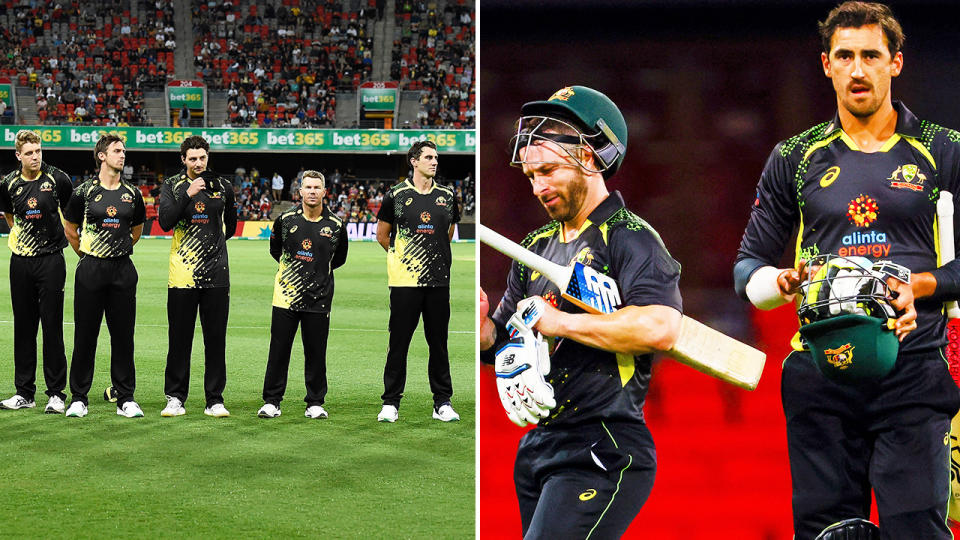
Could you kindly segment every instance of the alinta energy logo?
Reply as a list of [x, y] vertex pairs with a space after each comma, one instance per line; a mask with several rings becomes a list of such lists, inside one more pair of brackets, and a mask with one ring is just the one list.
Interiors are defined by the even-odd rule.
[[875, 200], [867, 195], [861, 194], [848, 203], [848, 208], [847, 215], [849, 221], [858, 227], [868, 227], [877, 220], [879, 208]]

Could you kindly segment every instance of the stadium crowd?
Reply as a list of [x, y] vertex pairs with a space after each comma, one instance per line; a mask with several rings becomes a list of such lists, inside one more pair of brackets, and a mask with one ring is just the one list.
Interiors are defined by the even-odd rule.
[[[6, 52], [0, 59], [0, 74], [35, 90], [37, 113], [41, 124], [142, 125], [150, 122], [144, 111], [144, 88], [162, 88], [174, 71], [173, 51], [175, 47], [172, 0], [140, 1], [99, 0], [92, 2], [37, 2], [0, 4], [0, 40]], [[139, 16], [130, 13], [134, 4], [138, 9]]]

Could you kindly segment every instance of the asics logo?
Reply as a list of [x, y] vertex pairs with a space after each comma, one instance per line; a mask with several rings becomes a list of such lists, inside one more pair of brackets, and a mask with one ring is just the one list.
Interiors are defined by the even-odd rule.
[[595, 497], [598, 492], [594, 489], [589, 489], [579, 495], [579, 501], [588, 501]]

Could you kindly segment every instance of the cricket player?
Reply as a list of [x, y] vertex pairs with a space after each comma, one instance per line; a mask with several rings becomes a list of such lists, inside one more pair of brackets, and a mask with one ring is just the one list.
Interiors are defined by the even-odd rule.
[[15, 137], [15, 155], [20, 164], [19, 168], [4, 176], [0, 184], [0, 208], [10, 228], [8, 244], [11, 251], [9, 275], [14, 324], [14, 383], [17, 394], [0, 402], [0, 409], [34, 408], [35, 404], [38, 324], [43, 326], [43, 369], [48, 398], [44, 413], [63, 414], [67, 373], [63, 336], [63, 309], [66, 268], [63, 251], [67, 244], [60, 217], [60, 210], [65, 208], [73, 191], [69, 176], [61, 170], [43, 161], [41, 138], [35, 131], [20, 130]]
[[323, 406], [327, 391], [326, 352], [334, 285], [333, 270], [343, 265], [347, 257], [348, 237], [343, 221], [331, 212], [324, 204], [325, 186], [323, 174], [313, 170], [304, 171], [300, 192], [302, 204], [278, 217], [274, 222], [270, 243], [270, 253], [279, 263], [274, 290], [270, 345], [263, 389], [264, 404], [257, 413], [260, 418], [273, 418], [281, 415], [280, 406], [286, 387], [291, 348], [299, 324], [304, 349], [305, 365], [306, 404], [305, 417], [313, 419], [328, 419], [328, 413]]
[[117, 414], [126, 417], [143, 417], [143, 412], [134, 399], [136, 380], [134, 357], [134, 339], [138, 274], [130, 256], [141, 235], [145, 218], [145, 207], [140, 191], [121, 179], [125, 158], [125, 144], [119, 136], [106, 133], [96, 144], [93, 155], [99, 174], [78, 185], [64, 212], [64, 228], [67, 239], [80, 258], [75, 273], [74, 315], [75, 323], [74, 347], [70, 370], [71, 403], [66, 412], [67, 417], [84, 417], [88, 411], [88, 394], [92, 383], [97, 343], [101, 322], [105, 316], [111, 339], [111, 381], [117, 396]]
[[652, 489], [656, 467], [656, 450], [642, 410], [651, 375], [652, 352], [671, 349], [678, 336], [682, 314], [679, 288], [680, 266], [670, 255], [652, 227], [627, 209], [619, 192], [609, 192], [605, 183], [620, 168], [626, 150], [627, 126], [619, 109], [606, 95], [585, 86], [563, 87], [546, 100], [527, 103], [522, 107], [511, 164], [522, 168], [538, 200], [552, 221], [524, 238], [522, 246], [562, 266], [577, 260], [618, 281], [622, 300], [620, 309], [610, 314], [587, 314], [560, 298], [560, 291], [552, 282], [514, 261], [502, 300], [491, 318], [487, 298], [481, 289], [479, 302], [481, 358], [490, 363], [495, 355], [509, 354], [507, 322], [529, 298], [543, 298], [545, 311], [533, 327], [550, 339], [549, 373], [544, 376], [554, 392], [557, 406], [520, 440], [514, 473], [524, 538], [616, 538], [622, 535], [643, 505]]
[[411, 177], [390, 188], [384, 196], [378, 215], [377, 240], [387, 252], [388, 280], [390, 292], [389, 344], [384, 374], [383, 406], [377, 418], [382, 422], [396, 422], [406, 379], [408, 349], [414, 332], [422, 315], [426, 340], [429, 348], [428, 373], [434, 405], [432, 417], [447, 423], [461, 419], [449, 402], [453, 394], [447, 345], [450, 310], [450, 273], [451, 257], [450, 242], [460, 218], [459, 202], [451, 189], [435, 182], [438, 163], [437, 147], [431, 140], [413, 143], [406, 156], [412, 170]]
[[[891, 82], [904, 68], [904, 32], [887, 5], [848, 1], [832, 10], [820, 25], [822, 69], [836, 91], [836, 116], [778, 144], [767, 161], [733, 271], [738, 294], [765, 309], [793, 301], [807, 272], [803, 262], [818, 254], [867, 257], [870, 261], [889, 260], [913, 271], [909, 285], [892, 278], [885, 280], [894, 291], [892, 304], [897, 311], [895, 331], [900, 343], [896, 364], [887, 376], [869, 385], [843, 385], [825, 379], [797, 337], [792, 342], [794, 349], [782, 366], [782, 395], [793, 484], [793, 506], [795, 539], [813, 539], [828, 525], [850, 518], [869, 518], [872, 487], [877, 499], [881, 538], [952, 538], [946, 523], [950, 476], [949, 442], [950, 420], [960, 407], [960, 396], [944, 361], [945, 329], [942, 301], [960, 297], [960, 261], [939, 268], [935, 210], [938, 190], [960, 190], [960, 134], [916, 117], [904, 104], [891, 99]], [[787, 246], [796, 247], [796, 268], [776, 268]]]
[[159, 210], [159, 225], [164, 230], [174, 230], [170, 253], [167, 306], [168, 318], [168, 349], [164, 388], [167, 404], [160, 414], [166, 418], [186, 414], [184, 406], [189, 390], [191, 353], [197, 316], [199, 311], [204, 343], [205, 365], [204, 379], [205, 403], [204, 414], [215, 417], [228, 417], [230, 412], [224, 407], [223, 392], [226, 382], [225, 345], [229, 306], [229, 266], [226, 242], [235, 233], [237, 218], [232, 183], [208, 170], [209, 144], [202, 136], [190, 136], [180, 146], [180, 158], [185, 170], [166, 179], [161, 187]]

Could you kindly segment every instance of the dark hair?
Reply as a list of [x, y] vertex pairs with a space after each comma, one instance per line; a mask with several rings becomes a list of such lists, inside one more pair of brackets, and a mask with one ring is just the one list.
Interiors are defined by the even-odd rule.
[[94, 158], [97, 171], [101, 165], [101, 161], [98, 156], [100, 152], [106, 153], [108, 147], [115, 142], [119, 142], [125, 145], [124, 140], [119, 136], [113, 133], [109, 133], [102, 136], [98, 141], [94, 149]]
[[209, 143], [201, 136], [195, 135], [186, 138], [180, 146], [180, 151], [181, 157], [185, 157], [188, 150], [193, 149], [202, 149], [209, 154]]
[[857, 28], [867, 25], [876, 24], [880, 25], [886, 37], [889, 53], [893, 56], [902, 49], [905, 38], [901, 25], [894, 16], [891, 9], [886, 5], [878, 3], [855, 1], [847, 1], [830, 11], [826, 20], [818, 23], [819, 32], [821, 37], [823, 52], [830, 55], [832, 37], [838, 28]]
[[411, 146], [407, 153], [408, 165], [411, 161], [419, 159], [424, 148], [431, 148], [435, 150], [438, 148], [435, 143], [431, 141], [427, 140], [423, 140], [416, 143]]

